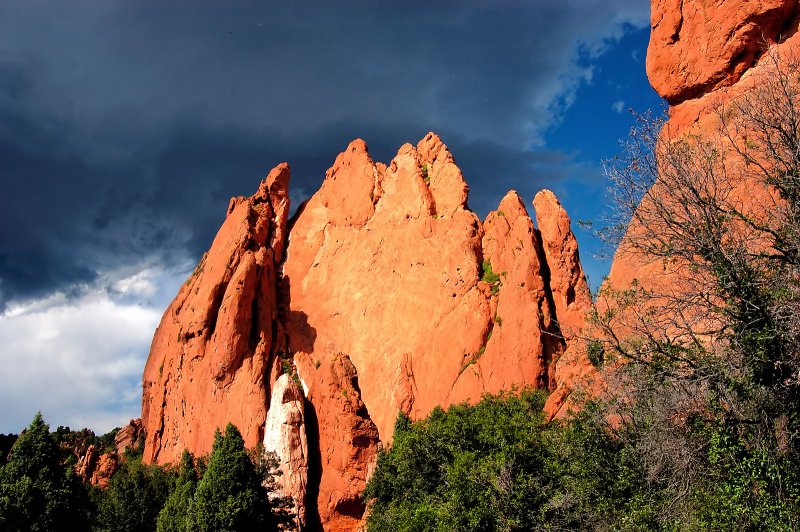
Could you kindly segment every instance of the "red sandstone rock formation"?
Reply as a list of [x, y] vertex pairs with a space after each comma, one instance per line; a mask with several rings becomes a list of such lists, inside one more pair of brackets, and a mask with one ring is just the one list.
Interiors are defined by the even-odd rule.
[[133, 419], [124, 427], [120, 428], [115, 437], [115, 442], [116, 454], [121, 457], [127, 449], [134, 450], [143, 442], [144, 436], [143, 424], [141, 419]]
[[144, 433], [141, 419], [131, 420], [126, 426], [119, 429], [115, 437], [113, 448], [98, 449], [96, 445], [87, 443], [94, 440], [94, 433], [87, 429], [73, 434], [72, 439], [61, 443], [62, 448], [70, 450], [76, 458], [75, 473], [86, 483], [105, 488], [114, 474], [125, 459], [125, 450], [135, 451], [143, 443]]
[[282, 164], [272, 170], [252, 197], [231, 199], [227, 217], [208, 251], [165, 313], [155, 335], [143, 377], [143, 400], [142, 419], [146, 433], [144, 461], [162, 463], [176, 463], [185, 447], [195, 454], [209, 453], [215, 430], [231, 422], [239, 428], [247, 445], [251, 447], [262, 440], [268, 402], [266, 376], [275, 350], [280, 349], [281, 327], [277, 320], [276, 269], [282, 261], [288, 210], [288, 165]]
[[713, 2], [698, 0], [653, 0], [651, 15], [652, 32], [647, 61], [648, 76], [653, 87], [671, 104], [675, 105], [737, 82], [759, 57], [764, 45], [785, 39], [796, 30], [796, 24], [792, 26], [797, 7], [797, 0], [732, 0]]
[[[495, 393], [517, 386], [532, 386], [546, 390], [550, 381], [553, 362], [564, 349], [554, 323], [554, 308], [545, 277], [540, 239], [520, 197], [513, 190], [503, 198], [497, 210], [490, 213], [483, 226], [484, 231], [481, 243], [484, 262], [499, 279], [490, 285], [482, 281], [476, 285], [488, 304], [489, 321], [483, 316], [475, 324], [486, 328], [483, 346], [476, 352], [471, 352], [456, 380], [451, 394], [440, 399], [440, 405], [464, 400], [475, 401], [484, 393]], [[454, 330], [448, 333], [455, 337], [458, 331]]]
[[113, 474], [117, 471], [120, 463], [120, 456], [113, 452], [106, 452], [100, 453], [94, 445], [90, 445], [84, 455], [77, 462], [75, 471], [78, 476], [88, 483], [103, 488], [107, 487]]
[[[143, 381], [143, 421], [146, 432], [145, 461], [176, 462], [184, 446], [197, 455], [209, 452], [214, 429], [230, 421], [238, 426], [250, 447], [261, 437], [278, 450], [290, 485], [285, 491], [299, 500], [306, 489], [306, 524], [332, 530], [354, 530], [364, 510], [360, 495], [372, 469], [379, 443], [389, 444], [398, 411], [419, 419], [440, 405], [479, 400], [482, 395], [518, 387], [556, 388], [562, 385], [556, 362], [572, 340], [561, 338], [559, 324], [578, 330], [589, 298], [569, 220], [551, 192], [537, 199], [538, 232], [518, 194], [510, 192], [484, 223], [466, 207], [468, 188], [447, 147], [431, 132], [415, 146], [404, 144], [389, 165], [373, 162], [363, 141], [353, 141], [329, 170], [319, 191], [299, 208], [288, 236], [286, 229], [288, 166], [276, 167], [253, 198], [233, 200], [227, 218], [210, 249], [165, 314], [155, 336]], [[287, 360], [302, 382], [304, 402], [290, 393], [291, 379], [278, 376], [277, 353]], [[562, 398], [551, 406], [555, 414], [570, 388], [562, 386]], [[305, 466], [309, 469], [306, 485], [297, 475]], [[302, 432], [307, 436], [308, 451], [303, 451]]]
[[[377, 428], [370, 418], [370, 413], [362, 400], [360, 381], [355, 367], [346, 355], [337, 353], [328, 357], [324, 365], [313, 367], [313, 384], [308, 391], [308, 399], [313, 411], [311, 415], [316, 418], [316, 432], [309, 443], [314, 455], [309, 465], [309, 495], [317, 495], [309, 504], [316, 507], [308, 517], [310, 528], [314, 529], [318, 526], [327, 531], [352, 531], [359, 527], [365, 508], [361, 495], [375, 464], [379, 441]], [[301, 355], [302, 362], [308, 363], [307, 355]]]
[[[652, 0], [652, 30], [647, 60], [647, 69], [651, 84], [672, 105], [664, 132], [672, 140], [686, 133], [712, 135], [719, 129], [718, 108], [720, 104], [734, 100], [765, 76], [774, 75], [772, 61], [761, 60], [765, 45], [784, 55], [796, 55], [800, 50], [800, 36], [797, 32], [800, 21], [800, 4], [795, 0], [730, 0], [710, 3], [697, 0]], [[608, 281], [610, 287], [625, 288], [635, 279], [645, 288], [669, 282], [663, 279], [663, 264], [628, 254], [623, 243], [613, 261]], [[749, 183], [742, 183], [739, 194], [745, 199], [761, 193]], [[631, 226], [628, 233], [635, 233], [637, 227]]]
[[551, 393], [545, 405], [544, 411], [550, 418], [567, 414], [565, 407], [574, 387], [593, 388], [597, 371], [586, 356], [583, 337], [587, 313], [592, 309], [592, 297], [579, 258], [577, 241], [571, 229], [570, 219], [555, 195], [550, 190], [542, 190], [534, 197], [534, 205], [549, 275], [549, 283], [558, 323], [558, 327], [566, 345], [565, 353], [554, 362], [551, 372]]

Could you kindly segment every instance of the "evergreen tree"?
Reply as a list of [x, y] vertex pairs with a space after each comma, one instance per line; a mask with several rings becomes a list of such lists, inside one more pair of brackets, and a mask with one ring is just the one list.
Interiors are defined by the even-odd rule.
[[0, 470], [0, 530], [53, 531], [87, 528], [88, 523], [88, 499], [85, 488], [71, 470], [63, 466], [60, 450], [41, 415], [37, 413], [29, 427], [20, 436], [14, 444], [7, 462]]
[[198, 480], [194, 459], [187, 449], [183, 451], [179, 475], [175, 487], [158, 516], [156, 529], [160, 532], [182, 532], [188, 530], [188, 520], [197, 486]]
[[100, 530], [111, 532], [124, 532], [151, 531], [155, 529], [158, 515], [169, 495], [175, 482], [173, 475], [158, 466], [142, 464], [140, 459], [134, 458], [125, 461], [112, 478], [107, 489], [99, 495], [99, 510], [98, 523]]
[[197, 486], [189, 517], [190, 521], [189, 525], [192, 530], [221, 532], [228, 531], [268, 530], [275, 527], [272, 518], [266, 491], [259, 475], [245, 448], [243, 439], [237, 428], [229, 422], [223, 435], [217, 431], [206, 471]]

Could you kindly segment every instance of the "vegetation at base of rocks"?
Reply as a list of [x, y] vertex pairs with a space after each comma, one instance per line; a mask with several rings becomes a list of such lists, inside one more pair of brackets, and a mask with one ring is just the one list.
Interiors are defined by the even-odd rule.
[[198, 481], [198, 475], [194, 458], [188, 451], [184, 449], [174, 487], [158, 514], [155, 528], [160, 532], [184, 532], [190, 529], [190, 515], [193, 509], [193, 500]]
[[641, 509], [642, 501], [630, 495], [643, 491], [646, 479], [620, 441], [616, 440], [591, 407], [569, 424], [546, 423], [542, 411], [545, 395], [538, 391], [525, 391], [518, 395], [485, 396], [476, 406], [454, 405], [447, 410], [435, 409], [427, 419], [412, 423], [402, 413], [397, 418], [392, 446], [380, 453], [376, 470], [365, 491], [370, 508], [367, 524], [370, 531], [435, 530], [509, 530], [602, 528], [627, 521], [631, 530], [647, 528], [651, 520], [649, 514]]
[[112, 447], [116, 430], [98, 438], [89, 430], [74, 432], [63, 426], [52, 432], [38, 413], [29, 427], [16, 439], [5, 463], [0, 465], [0, 530], [23, 531], [94, 530], [98, 532], [114, 532], [199, 530], [274, 530], [292, 521], [291, 500], [273, 495], [276, 489], [277, 459], [261, 447], [248, 451], [238, 430], [230, 423], [223, 434], [217, 431], [212, 452], [207, 458], [196, 460], [185, 451], [178, 469], [141, 463], [142, 447], [126, 450], [120, 466], [105, 489], [85, 485], [73, 471], [75, 448], [68, 446], [77, 444], [85, 448], [93, 444], [100, 450]]
[[276, 528], [266, 490], [244, 445], [244, 440], [236, 427], [229, 423], [223, 433], [217, 431], [206, 471], [197, 484], [188, 517], [191, 529], [199, 531], [226, 531], [267, 530]]
[[55, 438], [38, 412], [29, 427], [15, 441], [7, 461], [0, 469], [0, 530], [16, 530], [49, 531], [84, 529], [88, 528], [91, 514], [89, 497], [86, 490], [71, 468], [64, 465], [62, 452]]
[[633, 227], [621, 242], [620, 252], [636, 262], [658, 265], [665, 276], [628, 286], [604, 287], [597, 298], [604, 308], [592, 320], [606, 358], [625, 363], [607, 376], [620, 398], [608, 404], [609, 414], [637, 427], [639, 442], [633, 449], [649, 464], [648, 474], [658, 481], [668, 505], [659, 509], [658, 525], [680, 529], [759, 530], [795, 530], [800, 528], [800, 234], [800, 58], [767, 49], [760, 61], [766, 70], [747, 91], [716, 108], [717, 130], [673, 138], [661, 119], [641, 116], [622, 155], [606, 167], [620, 216], [605, 234], [611, 235], [624, 224]]
[[124, 461], [119, 469], [112, 477], [106, 490], [93, 489], [93, 494], [97, 507], [96, 530], [107, 532], [139, 531], [143, 532], [154, 530], [159, 512], [175, 486], [175, 478], [173, 473], [157, 466], [142, 464], [140, 457]]

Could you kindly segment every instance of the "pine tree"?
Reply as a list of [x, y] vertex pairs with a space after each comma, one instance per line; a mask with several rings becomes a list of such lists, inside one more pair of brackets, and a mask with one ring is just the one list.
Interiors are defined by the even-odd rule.
[[190, 514], [190, 529], [201, 531], [241, 531], [274, 529], [275, 525], [272, 518], [266, 491], [258, 474], [245, 448], [243, 439], [238, 429], [229, 423], [225, 430], [224, 435], [217, 431], [206, 471], [197, 486]]
[[22, 433], [13, 446], [8, 461], [0, 470], [0, 530], [16, 530], [45, 531], [72, 530], [86, 528], [88, 524], [88, 499], [85, 488], [71, 470], [63, 465], [60, 450], [41, 415], [37, 413], [29, 427]]
[[158, 532], [182, 532], [188, 529], [188, 521], [198, 480], [194, 459], [187, 449], [183, 451], [179, 475], [175, 487], [158, 516], [157, 525]]

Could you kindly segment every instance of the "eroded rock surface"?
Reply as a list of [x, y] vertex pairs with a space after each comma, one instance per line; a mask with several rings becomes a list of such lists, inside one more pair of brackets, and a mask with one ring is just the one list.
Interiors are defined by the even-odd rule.
[[497, 210], [490, 213], [483, 225], [482, 250], [485, 269], [483, 279], [477, 286], [489, 307], [489, 320], [476, 319], [474, 325], [486, 327], [483, 345], [467, 359], [453, 389], [451, 401], [475, 401], [484, 393], [496, 393], [516, 387], [530, 386], [546, 390], [550, 384], [550, 371], [553, 362], [564, 348], [554, 321], [554, 309], [546, 279], [546, 268], [537, 231], [520, 197], [513, 190], [503, 198]]
[[289, 166], [283, 163], [272, 170], [252, 197], [232, 199], [224, 222], [210, 248], [165, 313], [155, 334], [143, 378], [143, 400], [142, 419], [146, 434], [144, 458], [147, 462], [176, 463], [185, 447], [198, 456], [211, 450], [215, 428], [224, 428], [228, 422], [236, 424], [250, 448], [261, 440], [267, 407], [267, 384], [265, 379], [277, 339], [283, 337], [277, 320], [276, 267], [282, 262], [288, 211]]
[[654, 0], [651, 5], [651, 37], [647, 60], [647, 72], [651, 83], [658, 93], [673, 105], [736, 83], [760, 56], [764, 46], [784, 40], [796, 32], [797, 0], [730, 0], [709, 2], [704, 0]]
[[94, 445], [90, 445], [82, 456], [78, 460], [75, 467], [75, 472], [86, 483], [103, 488], [107, 487], [112, 475], [118, 470], [120, 457], [114, 452], [102, 452]]
[[127, 450], [136, 451], [140, 444], [143, 443], [144, 435], [144, 431], [143, 424], [141, 419], [133, 419], [125, 426], [120, 428], [115, 437], [115, 445], [117, 456], [123, 456]]
[[[703, 2], [699, 0], [652, 0], [652, 30], [647, 59], [647, 70], [651, 84], [671, 105], [663, 133], [664, 138], [673, 141], [686, 134], [714, 138], [720, 131], [720, 106], [730, 104], [764, 79], [777, 75], [774, 62], [769, 56], [795, 58], [800, 50], [800, 4], [795, 0], [728, 0], [721, 2]], [[664, 277], [664, 264], [629, 252], [624, 243], [613, 259], [607, 286], [622, 289], [636, 282], [645, 289], [669, 286], [670, 280]], [[732, 185], [732, 192], [742, 197], [746, 209], [748, 202], [764, 193], [763, 186], [746, 181]], [[629, 237], [635, 237], [638, 227], [633, 223], [628, 229]]]
[[298, 360], [300, 372], [304, 382], [311, 382], [308, 395], [311, 406], [311, 414], [316, 420], [316, 432], [310, 445], [313, 453], [310, 468], [309, 504], [312, 505], [308, 517], [309, 526], [313, 529], [320, 526], [327, 531], [350, 531], [358, 529], [365, 509], [362, 494], [376, 461], [379, 441], [378, 431], [361, 396], [359, 376], [355, 367], [346, 354], [336, 353], [329, 356], [324, 365], [309, 365], [308, 357], [301, 354]]

